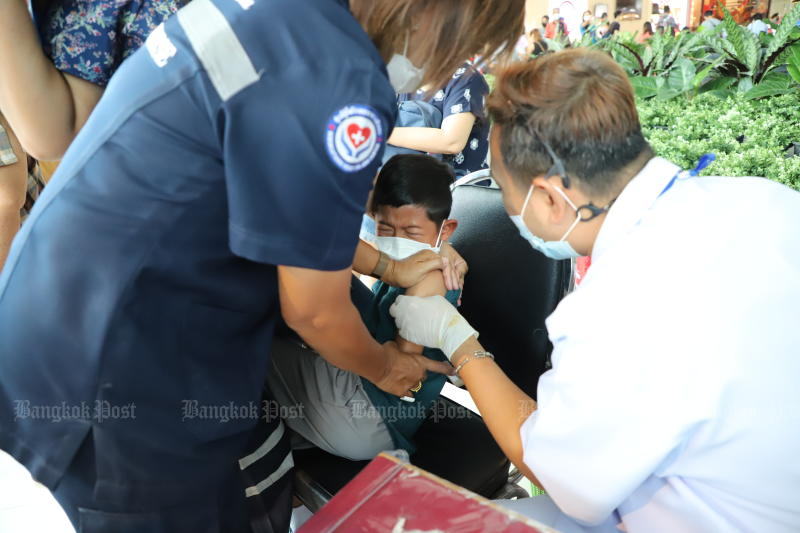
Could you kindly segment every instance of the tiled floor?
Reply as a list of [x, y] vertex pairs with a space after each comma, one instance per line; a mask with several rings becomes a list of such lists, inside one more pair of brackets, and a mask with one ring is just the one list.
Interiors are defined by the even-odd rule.
[[55, 500], [48, 489], [34, 481], [26, 469], [5, 453], [0, 450], [0, 533], [75, 533], [62, 509]]

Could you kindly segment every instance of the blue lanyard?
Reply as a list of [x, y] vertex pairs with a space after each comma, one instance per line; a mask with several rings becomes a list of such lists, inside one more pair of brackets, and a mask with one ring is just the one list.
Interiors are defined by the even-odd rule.
[[[689, 171], [687, 177], [694, 177], [698, 176], [700, 172], [710, 165], [716, 158], [715, 154], [709, 153], [701, 157], [697, 165], [693, 170]], [[674, 184], [681, 176], [684, 172], [683, 170], [679, 170], [662, 191], [659, 195], [658, 198], [664, 195], [667, 191], [671, 189]]]

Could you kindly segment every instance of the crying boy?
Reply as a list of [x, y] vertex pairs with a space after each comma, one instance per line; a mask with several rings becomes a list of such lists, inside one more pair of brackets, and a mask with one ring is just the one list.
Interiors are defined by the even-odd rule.
[[[310, 443], [330, 453], [354, 460], [370, 459], [383, 450], [402, 448], [413, 454], [413, 436], [427, 416], [429, 410], [444, 386], [446, 376], [430, 372], [411, 402], [383, 391], [367, 380], [330, 364], [313, 351], [276, 339], [268, 381], [273, 397], [284, 407], [302, 407], [303, 417], [287, 419], [286, 423], [300, 438], [294, 441], [299, 446]], [[441, 243], [448, 240], [457, 227], [457, 221], [449, 219], [452, 203], [450, 186], [454, 178], [452, 168], [426, 155], [398, 155], [389, 160], [379, 173], [368, 210], [376, 222], [377, 232], [374, 245], [393, 259], [404, 259], [424, 249], [439, 250]], [[380, 343], [397, 340], [400, 349], [412, 353], [422, 353], [431, 359], [447, 361], [442, 351], [417, 346], [398, 337], [397, 328], [388, 310], [400, 294], [420, 296], [444, 295], [454, 306], [458, 300], [460, 291], [447, 291], [441, 271], [434, 271], [412, 288], [405, 290], [390, 286], [380, 281], [373, 285], [371, 298], [363, 302], [355, 302], [370, 333]]]

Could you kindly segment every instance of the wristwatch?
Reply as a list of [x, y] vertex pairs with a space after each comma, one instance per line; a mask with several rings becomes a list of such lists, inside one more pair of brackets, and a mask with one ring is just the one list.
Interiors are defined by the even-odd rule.
[[384, 275], [389, 265], [390, 259], [388, 255], [383, 252], [379, 252], [379, 259], [370, 276], [379, 279]]

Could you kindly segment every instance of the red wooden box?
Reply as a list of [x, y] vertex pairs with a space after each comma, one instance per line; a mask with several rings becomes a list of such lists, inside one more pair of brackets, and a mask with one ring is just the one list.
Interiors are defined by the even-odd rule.
[[555, 531], [518, 514], [505, 509], [480, 496], [414, 466], [382, 453], [298, 530], [302, 533], [338, 532], [343, 533], [369, 532], [380, 533], [474, 533], [493, 532], [524, 533], [550, 533]]

